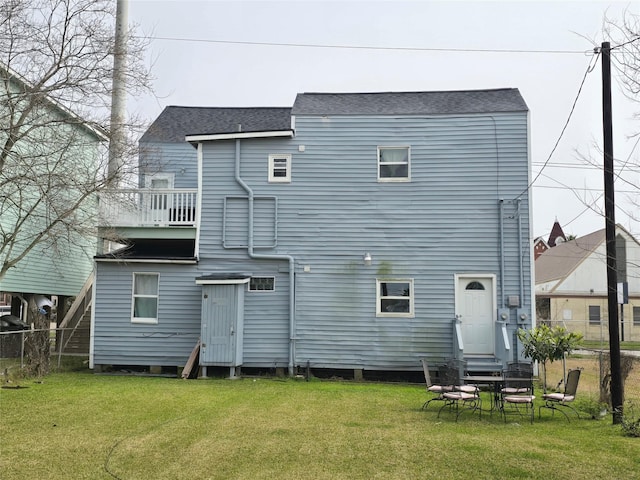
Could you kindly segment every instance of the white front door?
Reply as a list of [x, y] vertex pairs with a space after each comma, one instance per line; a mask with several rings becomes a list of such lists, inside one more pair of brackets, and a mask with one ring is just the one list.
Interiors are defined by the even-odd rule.
[[464, 354], [486, 355], [494, 353], [494, 337], [495, 333], [494, 318], [494, 300], [495, 296], [494, 289], [495, 280], [493, 276], [457, 276], [456, 312], [461, 323]]

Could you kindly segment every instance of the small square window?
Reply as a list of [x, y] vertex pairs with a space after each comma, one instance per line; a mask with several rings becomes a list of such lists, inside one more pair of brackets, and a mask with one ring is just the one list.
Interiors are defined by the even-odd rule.
[[271, 154], [269, 157], [269, 176], [268, 181], [272, 183], [289, 183], [291, 180], [291, 154]]
[[381, 317], [405, 317], [414, 318], [414, 308], [413, 279], [404, 279], [382, 280], [377, 279], [377, 297], [376, 316]]
[[410, 148], [405, 146], [395, 146], [391, 147], [378, 147], [378, 180], [381, 182], [398, 182], [410, 180]]
[[589, 305], [589, 324], [592, 325], [598, 325], [601, 323], [601, 319], [600, 306]]
[[251, 277], [249, 284], [249, 291], [275, 291], [275, 277]]
[[137, 323], [158, 324], [159, 274], [155, 273], [133, 273], [132, 303], [132, 308], [131, 323]]

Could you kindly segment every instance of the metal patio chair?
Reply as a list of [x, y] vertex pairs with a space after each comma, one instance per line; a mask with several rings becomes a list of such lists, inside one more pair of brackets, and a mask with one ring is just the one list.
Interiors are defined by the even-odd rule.
[[569, 417], [564, 410], [566, 408], [572, 410], [580, 420], [580, 416], [577, 410], [570, 405], [575, 399], [581, 373], [581, 369], [575, 369], [568, 372], [564, 392], [543, 394], [543, 398], [546, 404], [539, 406], [539, 416], [540, 418], [542, 408], [546, 408], [551, 409], [554, 414], [557, 411], [561, 412], [569, 422]]
[[533, 423], [535, 410], [534, 406], [535, 394], [534, 396], [533, 370], [526, 367], [521, 367], [516, 364], [508, 366], [503, 375], [503, 386], [501, 390], [500, 405], [500, 409], [506, 423], [507, 416], [511, 414], [516, 414], [522, 416], [529, 416], [531, 423]]
[[443, 409], [448, 408], [455, 411], [456, 422], [463, 409], [470, 409], [472, 412], [477, 410], [481, 413], [481, 399], [479, 390], [476, 385], [464, 385], [461, 380], [464, 373], [463, 365], [457, 361], [451, 361], [446, 366], [446, 378], [445, 385], [453, 385], [453, 391], [443, 392], [444, 403], [437, 414], [439, 418]]
[[[453, 391], [453, 385], [435, 384], [432, 383], [428, 365], [426, 359], [421, 359], [421, 361], [424, 373], [426, 385], [426, 391], [434, 395], [424, 403], [422, 407], [424, 411], [432, 401], [444, 401], [443, 394], [447, 391]], [[438, 369], [438, 377], [441, 382], [446, 376], [446, 365], [441, 365]]]

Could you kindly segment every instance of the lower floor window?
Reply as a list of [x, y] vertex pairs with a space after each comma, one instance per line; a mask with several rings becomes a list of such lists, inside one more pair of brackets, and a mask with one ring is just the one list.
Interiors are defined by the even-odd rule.
[[275, 277], [251, 277], [249, 284], [249, 291], [271, 291], [275, 290]]
[[600, 310], [600, 306], [589, 305], [589, 324], [592, 325], [599, 325], [601, 321]]
[[403, 279], [383, 280], [377, 279], [377, 316], [402, 317], [414, 317], [414, 308], [413, 279]]
[[640, 326], [640, 306], [633, 306], [633, 325], [636, 326]]
[[154, 324], [158, 322], [159, 274], [155, 273], [133, 273], [132, 312], [132, 323], [152, 323]]

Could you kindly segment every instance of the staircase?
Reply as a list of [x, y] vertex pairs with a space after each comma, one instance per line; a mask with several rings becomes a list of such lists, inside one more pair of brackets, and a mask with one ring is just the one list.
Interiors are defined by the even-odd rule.
[[482, 374], [491, 374], [497, 372], [502, 372], [503, 368], [504, 368], [501, 362], [494, 356], [469, 356], [465, 355], [464, 358], [468, 372], [475, 375]]
[[94, 280], [94, 274], [92, 273], [87, 280], [60, 324], [58, 326], [58, 330], [56, 334], [56, 349], [57, 353], [61, 347], [63, 354], [89, 355], [91, 313], [92, 305], [92, 295]]

